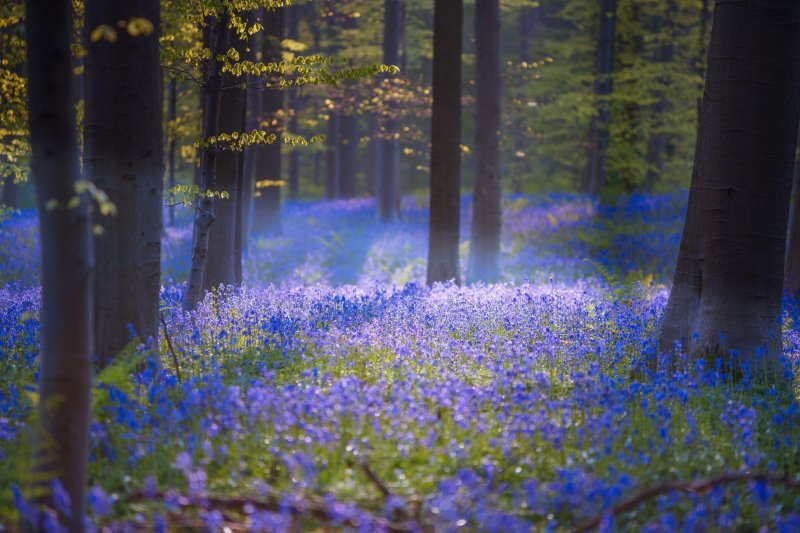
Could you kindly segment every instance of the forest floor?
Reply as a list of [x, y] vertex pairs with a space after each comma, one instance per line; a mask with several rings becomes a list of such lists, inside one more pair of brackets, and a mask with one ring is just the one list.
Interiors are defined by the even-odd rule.
[[[185, 221], [165, 231], [162, 303], [164, 322], [158, 352], [164, 369], [146, 364], [147, 348], [133, 346], [95, 378], [91, 439], [89, 509], [95, 527], [163, 530], [184, 526], [275, 531], [333, 526], [364, 531], [567, 530], [596, 525], [605, 530], [800, 530], [800, 416], [793, 385], [800, 348], [797, 306], [786, 301], [784, 334], [787, 386], [768, 388], [750, 376], [731, 384], [718, 361], [690, 364], [680, 357], [675, 372], [650, 374], [643, 363], [652, 353], [679, 240], [685, 195], [627, 198], [610, 207], [572, 196], [519, 197], [506, 199], [502, 258], [503, 284], [424, 287], [427, 219], [417, 200], [405, 199], [403, 222], [390, 227], [374, 222], [374, 206], [366, 200], [288, 204], [281, 235], [253, 240], [245, 261], [246, 287], [221, 289], [190, 314], [180, 306], [181, 282], [188, 268], [190, 228]], [[0, 524], [14, 524], [29, 461], [38, 337], [37, 241], [35, 216], [26, 212], [7, 216], [0, 227], [0, 343]]]

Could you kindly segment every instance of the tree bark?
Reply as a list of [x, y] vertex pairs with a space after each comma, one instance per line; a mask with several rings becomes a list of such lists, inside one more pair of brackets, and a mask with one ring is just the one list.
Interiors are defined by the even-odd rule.
[[[390, 99], [387, 105], [387, 116], [384, 127], [382, 146], [382, 155], [383, 171], [377, 183], [378, 209], [379, 219], [384, 222], [396, 222], [399, 218], [399, 172], [400, 168], [399, 159], [399, 127], [396, 117], [397, 109]], [[401, 17], [401, 0], [385, 0], [384, 9], [383, 63], [387, 65], [400, 66], [399, 53], [401, 37], [400, 25]]]
[[458, 250], [459, 246], [460, 200], [460, 146], [461, 124], [461, 65], [463, 18], [463, 0], [434, 0], [433, 97], [431, 132], [430, 183], [430, 215], [427, 283], [453, 281], [460, 283]]
[[[257, 147], [256, 164], [257, 168], [253, 206], [252, 229], [255, 233], [272, 234], [280, 232], [280, 218], [282, 175], [281, 152], [283, 125], [283, 92], [276, 88], [268, 88], [263, 91], [262, 100], [262, 123], [266, 123], [268, 132], [276, 134], [277, 138], [275, 142]], [[283, 36], [285, 8], [277, 8], [272, 10], [266, 10], [264, 16], [264, 32], [263, 57], [266, 62], [281, 62], [281, 50], [280, 43]], [[277, 76], [269, 81], [271, 85], [277, 85]]]
[[[649, 136], [647, 144], [646, 161], [647, 166], [644, 185], [646, 192], [651, 193], [662, 177], [664, 166], [664, 154], [667, 147], [668, 137], [664, 129], [669, 103], [667, 95], [671, 81], [668, 75], [659, 75], [656, 81], [660, 88], [654, 94], [656, 101], [651, 107], [651, 114], [653, 118], [652, 130]], [[664, 16], [656, 22], [654, 30], [661, 35], [653, 55], [653, 63], [667, 65], [673, 61], [674, 52], [675, 32], [675, 19], [678, 7], [675, 0], [667, 0]]]
[[341, 197], [341, 177], [340, 173], [341, 169], [340, 159], [341, 155], [340, 148], [340, 112], [331, 109], [328, 114], [328, 118], [326, 140], [326, 177], [325, 186], [326, 198], [331, 199]]
[[[174, 78], [170, 78], [169, 85], [168, 118], [172, 128], [170, 135], [168, 146], [168, 155], [167, 159], [168, 169], [168, 187], [170, 190], [175, 187], [176, 183], [175, 172], [175, 161], [176, 139], [175, 128], [177, 95], [177, 80]], [[168, 209], [168, 223], [171, 227], [175, 225], [175, 206], [170, 205]]]
[[358, 192], [358, 145], [359, 141], [358, 122], [358, 116], [352, 113], [340, 115], [340, 172], [340, 193], [343, 198], [354, 198]]
[[476, 0], [474, 21], [476, 40], [476, 75], [475, 154], [475, 181], [473, 197], [470, 251], [467, 276], [468, 283], [480, 281], [495, 282], [499, 276], [498, 264], [501, 229], [501, 179], [499, 169], [499, 150], [501, 110], [500, 23], [499, 0]]
[[[210, 19], [208, 29], [211, 54], [206, 70], [204, 89], [204, 100], [202, 138], [204, 142], [220, 133], [219, 123], [222, 88], [221, 64], [216, 57], [227, 52], [231, 41], [229, 25], [229, 13], [224, 9], [218, 18]], [[189, 277], [184, 298], [184, 305], [189, 309], [194, 309], [202, 298], [203, 279], [207, 263], [210, 229], [215, 217], [214, 212], [215, 203], [213, 195], [205, 195], [200, 201], [199, 209], [195, 209], [194, 226], [194, 239]], [[202, 153], [200, 179], [200, 192], [216, 190], [216, 170], [217, 148], [210, 144], [204, 146]]]
[[660, 352], [671, 352], [678, 341], [690, 357], [723, 358], [727, 369], [737, 376], [749, 368], [754, 376], [781, 377], [781, 295], [788, 210], [800, 110], [800, 4], [794, 0], [748, 0], [739, 2], [718, 2], [714, 17], [707, 72], [688, 208], [672, 290], [663, 320], [659, 344]]
[[[215, 172], [216, 182], [215, 190], [229, 195], [227, 199], [216, 199], [214, 205], [214, 222], [210, 229], [207, 261], [203, 277], [202, 292], [209, 291], [222, 285], [238, 285], [239, 281], [237, 273], [241, 272], [241, 265], [236, 265], [241, 259], [240, 250], [241, 226], [241, 193], [240, 182], [242, 169], [240, 163], [242, 152], [230, 150], [220, 150], [217, 155]], [[241, 79], [226, 72], [222, 77], [223, 88], [221, 93], [219, 115], [219, 130], [223, 133], [243, 132], [246, 107], [246, 89], [240, 88]], [[233, 34], [230, 37], [232, 46], [243, 58], [247, 52], [247, 43]]]
[[[36, 420], [32, 479], [41, 503], [54, 507], [49, 481], [57, 477], [70, 496], [71, 516], [60, 515], [60, 519], [72, 533], [84, 531], [83, 512], [87, 462], [93, 344], [93, 265], [90, 215], [85, 199], [76, 206], [67, 207], [68, 202], [76, 195], [75, 184], [80, 178], [76, 125], [71, 86], [70, 49], [72, 34], [72, 13], [70, 0], [26, 0], [26, 23], [29, 127], [31, 148], [31, 174], [34, 179], [40, 225], [42, 301], [40, 314], [41, 340], [38, 413]], [[42, 524], [26, 524], [38, 530]], [[52, 201], [58, 202], [54, 209], [47, 205]]]
[[[300, 153], [297, 148], [292, 148], [288, 154], [288, 196], [292, 199], [297, 199], [299, 192], [299, 159]], [[291, 134], [297, 135], [299, 129], [298, 118], [301, 108], [302, 101], [299, 97], [299, 90], [295, 88], [288, 89], [288, 108], [290, 117], [288, 127]], [[299, 41], [299, 22], [301, 11], [305, 6], [300, 6], [295, 5], [287, 7], [288, 20], [287, 35], [288, 39]]]
[[797, 212], [800, 211], [800, 152], [800, 136], [799, 134], [798, 147], [795, 156], [795, 161], [791, 213], [789, 224], [789, 228], [784, 274], [784, 290], [791, 296], [795, 298], [800, 297], [800, 214]]
[[[120, 352], [130, 341], [129, 325], [140, 339], [157, 341], [159, 329], [160, 256], [162, 224], [163, 162], [161, 76], [159, 49], [159, 2], [152, 0], [120, 0], [113, 2], [87, 0], [85, 30], [89, 32], [103, 24], [117, 29], [117, 41], [86, 39], [85, 84], [84, 161], [86, 176], [105, 192], [118, 209], [115, 216], [95, 216], [94, 223], [104, 227], [104, 233], [94, 238], [96, 264], [95, 301], [95, 346], [101, 366]], [[134, 17], [143, 17], [153, 24], [153, 33], [134, 36], [117, 25], [117, 21], [127, 21]]]
[[614, 48], [616, 12], [616, 0], [601, 0], [600, 18], [595, 71], [594, 93], [595, 99], [595, 113], [591, 120], [588, 138], [588, 156], [583, 178], [583, 192], [594, 196], [601, 192], [605, 182], [605, 162], [609, 141], [608, 125], [609, 117], [609, 105], [608, 98], [612, 91], [613, 48]]

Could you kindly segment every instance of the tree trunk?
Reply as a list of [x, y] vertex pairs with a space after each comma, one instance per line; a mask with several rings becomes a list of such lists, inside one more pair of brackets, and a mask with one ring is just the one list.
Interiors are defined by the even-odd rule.
[[[241, 227], [240, 177], [242, 152], [222, 149], [217, 155], [215, 172], [216, 182], [215, 190], [228, 195], [228, 199], [216, 199], [214, 205], [214, 222], [210, 229], [209, 237], [208, 258], [203, 277], [202, 292], [209, 291], [222, 285], [238, 285], [237, 273], [242, 271], [237, 263], [241, 257], [239, 253], [241, 235], [236, 229]], [[222, 75], [223, 88], [220, 99], [219, 120], [219, 130], [224, 133], [243, 132], [244, 124], [246, 108], [246, 90], [238, 86], [242, 81], [228, 72]], [[239, 39], [234, 33], [230, 38], [234, 41], [231, 45], [243, 58], [246, 54], [247, 42]]]
[[[398, 200], [399, 188], [399, 126], [396, 118], [397, 106], [390, 101], [387, 104], [387, 115], [384, 128], [384, 138], [382, 142], [382, 156], [383, 170], [377, 183], [378, 207], [379, 219], [384, 222], [396, 222], [399, 218]], [[387, 65], [399, 66], [399, 50], [401, 38], [400, 24], [401, 14], [401, 0], [385, 0], [384, 9], [383, 63]]]
[[784, 290], [791, 296], [796, 298], [800, 297], [800, 214], [797, 212], [800, 211], [800, 135], [799, 135], [797, 151], [795, 155], [794, 180], [790, 222], [789, 220], [790, 228], [788, 235], [786, 262], [784, 272]]
[[[229, 25], [229, 13], [224, 9], [219, 18], [209, 20], [209, 33], [212, 53], [206, 68], [205, 85], [205, 100], [203, 114], [202, 138], [204, 142], [220, 133], [219, 122], [222, 88], [221, 64], [216, 57], [225, 53], [229, 48], [231, 40]], [[202, 287], [208, 256], [210, 230], [215, 218], [214, 211], [215, 203], [213, 195], [205, 195], [200, 201], [199, 208], [195, 210], [194, 225], [194, 239], [189, 277], [183, 304], [189, 309], [194, 309], [203, 296]], [[217, 189], [215, 172], [217, 155], [217, 147], [209, 145], [203, 147], [200, 177], [200, 192]]]
[[383, 166], [382, 157], [382, 141], [380, 138], [380, 127], [379, 116], [376, 114], [369, 114], [368, 121], [369, 139], [367, 145], [367, 149], [365, 169], [365, 180], [366, 192], [370, 195], [375, 196], [376, 192], [377, 184], [380, 179]]
[[[280, 232], [280, 219], [282, 176], [281, 152], [283, 125], [283, 92], [275, 87], [263, 90], [262, 101], [263, 111], [262, 122], [266, 122], [268, 132], [278, 136], [275, 142], [257, 147], [256, 164], [257, 168], [253, 206], [253, 231], [258, 233], [273, 234]], [[263, 59], [268, 62], [281, 62], [281, 49], [280, 45], [283, 35], [285, 7], [265, 11], [264, 18], [264, 36]], [[277, 85], [277, 76], [270, 79], [270, 85]]]
[[[31, 174], [34, 178], [40, 225], [42, 301], [40, 314], [41, 340], [38, 413], [36, 419], [32, 481], [40, 503], [55, 508], [49, 482], [57, 477], [70, 496], [71, 516], [60, 515], [60, 519], [72, 533], [84, 531], [83, 513], [88, 447], [93, 341], [93, 304], [92, 300], [93, 266], [91, 232], [87, 201], [83, 200], [77, 206], [67, 207], [68, 202], [76, 195], [75, 184], [80, 178], [76, 125], [71, 86], [70, 47], [72, 36], [72, 13], [70, 0], [27, 0], [26, 5], [26, 23], [29, 127], [31, 148]], [[47, 206], [52, 200], [59, 203], [54, 209]], [[26, 524], [34, 529], [40, 529], [42, 524]]]
[[[249, 237], [253, 199], [254, 186], [256, 179], [258, 146], [249, 146], [244, 149], [243, 174], [241, 188], [241, 207], [240, 234], [241, 238], [240, 247], [241, 254], [245, 255], [248, 249]], [[246, 91], [246, 128], [247, 132], [260, 129], [259, 124], [262, 111], [262, 104], [261, 89], [257, 87], [259, 80], [256, 75], [247, 75], [248, 87]], [[256, 61], [256, 53], [255, 38], [251, 36], [249, 48], [248, 59], [252, 61]]]
[[[89, 32], [103, 24], [117, 28], [117, 41], [86, 39], [85, 83], [84, 162], [86, 177], [107, 194], [118, 210], [115, 216], [95, 216], [94, 223], [104, 227], [104, 233], [94, 238], [96, 264], [95, 301], [95, 347], [101, 366], [120, 352], [130, 341], [129, 325], [140, 339], [157, 341], [159, 329], [160, 258], [162, 225], [163, 167], [161, 76], [159, 49], [159, 1], [120, 0], [113, 2], [87, 0], [85, 30]], [[152, 34], [133, 36], [117, 26], [116, 22], [142, 16], [154, 25]]]
[[[713, 23], [704, 96], [687, 212], [673, 286], [663, 320], [659, 344], [660, 351], [671, 353], [677, 341], [691, 357], [724, 358], [727, 370], [739, 376], [748, 366], [753, 376], [776, 377], [782, 376], [781, 295], [788, 209], [800, 111], [800, 4], [794, 0], [749, 0], [737, 2], [718, 3]], [[731, 350], [739, 351], [738, 357], [732, 357]]]
[[[177, 97], [177, 80], [174, 78], [170, 78], [169, 85], [168, 117], [172, 128], [170, 135], [168, 146], [168, 187], [170, 190], [175, 187], [176, 183], [175, 172], [175, 160], [176, 138], [175, 126]], [[170, 205], [168, 209], [168, 222], [170, 226], [175, 226], [175, 206]]]
[[340, 149], [340, 113], [331, 109], [328, 114], [328, 118], [326, 140], [326, 179], [325, 186], [326, 198], [331, 199], [341, 197], [341, 177], [340, 173], [341, 169], [340, 158], [341, 154]]
[[594, 196], [600, 193], [605, 183], [605, 162], [609, 141], [608, 125], [609, 119], [609, 105], [608, 98], [612, 91], [613, 50], [614, 46], [616, 11], [616, 0], [601, 0], [600, 21], [599, 26], [594, 88], [595, 104], [595, 113], [591, 120], [588, 138], [588, 156], [583, 178], [583, 192]]
[[[296, 147], [290, 150], [288, 154], [288, 194], [289, 198], [294, 199], [298, 198], [299, 188], [299, 160], [300, 152]], [[288, 128], [291, 134], [297, 135], [299, 130], [298, 119], [302, 101], [299, 97], [299, 90], [295, 88], [288, 89], [288, 108], [290, 116]], [[301, 11], [305, 6], [300, 6], [295, 5], [287, 7], [288, 20], [287, 37], [292, 40], [299, 41], [299, 22]]]
[[535, 30], [536, 6], [525, 5], [521, 7], [521, 15], [519, 21], [519, 47], [518, 56], [521, 61], [532, 61], [532, 42]]
[[7, 207], [14, 209], [18, 208], [18, 184], [14, 182], [14, 175], [8, 175], [3, 182], [2, 197], [0, 200], [0, 205], [4, 205]]
[[340, 118], [340, 182], [341, 186], [340, 190], [342, 198], [353, 198], [357, 195], [358, 189], [357, 183], [358, 179], [358, 146], [359, 142], [358, 121], [357, 115], [353, 114], [343, 114]]
[[[667, 95], [671, 81], [669, 75], [659, 75], [656, 80], [659, 87], [654, 94], [656, 101], [651, 107], [651, 114], [653, 118], [652, 130], [648, 139], [646, 157], [647, 171], [646, 169], [644, 188], [650, 194], [661, 179], [664, 167], [664, 156], [667, 146], [668, 138], [664, 130], [669, 101]], [[653, 63], [662, 64], [666, 66], [673, 61], [675, 34], [675, 19], [678, 7], [675, 0], [667, 0], [666, 9], [662, 20], [657, 21], [654, 30], [661, 35], [653, 56]]]
[[461, 64], [463, 20], [463, 0], [434, 0], [433, 98], [431, 130], [430, 183], [430, 217], [427, 283], [454, 281], [460, 283], [459, 266], [460, 182], [461, 89]]
[[501, 222], [501, 182], [499, 168], [500, 112], [501, 71], [500, 66], [500, 19], [499, 0], [476, 0], [474, 21], [476, 40], [476, 72], [481, 74], [476, 76], [475, 153], [475, 168], [476, 172], [473, 199], [470, 250], [467, 277], [469, 283], [480, 281], [493, 282], [499, 277], [498, 260], [500, 248]]

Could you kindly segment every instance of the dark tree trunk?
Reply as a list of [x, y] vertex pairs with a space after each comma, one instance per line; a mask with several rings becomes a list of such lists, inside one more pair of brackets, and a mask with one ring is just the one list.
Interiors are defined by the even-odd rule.
[[[49, 482], [57, 477], [71, 498], [71, 516], [59, 517], [72, 533], [84, 531], [83, 512], [87, 462], [93, 344], [92, 257], [91, 223], [86, 200], [73, 207], [66, 206], [75, 193], [75, 184], [80, 178], [76, 125], [71, 86], [70, 47], [72, 35], [72, 13], [70, 0], [27, 0], [26, 5], [26, 24], [29, 126], [31, 149], [31, 174], [34, 178], [40, 225], [42, 301], [40, 314], [41, 342], [39, 377], [39, 396], [31, 479], [40, 502], [54, 508]], [[59, 206], [52, 209], [46, 206], [53, 199]], [[42, 524], [26, 524], [34, 529], [40, 529]]]
[[[234, 242], [234, 283], [237, 287], [243, 283], [243, 251], [246, 244], [246, 236], [244, 232], [244, 183], [245, 161], [246, 157], [244, 152], [238, 152], [237, 156], [237, 178], [236, 183], [237, 193], [235, 201]], [[241, 124], [246, 125], [247, 121], [247, 93], [246, 89], [242, 91], [243, 105], [241, 111]], [[252, 38], [249, 45], [252, 49]]]
[[[258, 146], [250, 146], [245, 148], [244, 154], [242, 182], [241, 187], [241, 210], [240, 231], [241, 239], [240, 248], [241, 254], [245, 255], [248, 249], [254, 187], [256, 178]], [[261, 89], [257, 87], [260, 78], [254, 75], [248, 75], [248, 87], [246, 91], [246, 114], [245, 129], [249, 132], [260, 129], [259, 124], [262, 111], [262, 102]], [[251, 36], [250, 41], [248, 59], [252, 61], [256, 61], [256, 47], [255, 38]]]
[[[239, 281], [237, 273], [241, 272], [240, 257], [240, 242], [241, 234], [237, 232], [237, 227], [241, 229], [240, 179], [242, 152], [230, 150], [220, 150], [216, 159], [216, 191], [229, 194], [227, 199], [216, 199], [214, 205], [214, 222], [210, 229], [207, 263], [203, 277], [202, 292], [209, 291], [222, 285], [238, 285]], [[224, 133], [243, 132], [246, 107], [246, 90], [238, 86], [242, 81], [227, 72], [222, 77], [223, 88], [220, 100], [219, 119], [219, 130]], [[231, 34], [232, 45], [243, 58], [246, 53], [247, 43]]]
[[[288, 154], [288, 197], [295, 200], [298, 196], [299, 190], [299, 159], [300, 153], [297, 148], [292, 148]], [[288, 90], [288, 109], [290, 118], [288, 127], [290, 134], [297, 135], [299, 130], [298, 121], [298, 116], [300, 112], [302, 100], [299, 97], [299, 89], [293, 88]], [[295, 5], [287, 7], [288, 22], [287, 33], [288, 38], [295, 41], [299, 41], [299, 22], [301, 11], [305, 6], [298, 6]]]
[[95, 300], [95, 347], [101, 366], [120, 352], [130, 341], [129, 324], [143, 341], [158, 339], [159, 324], [160, 260], [162, 224], [163, 162], [161, 77], [159, 47], [159, 3], [155, 0], [120, 0], [113, 2], [87, 0], [85, 29], [89, 32], [103, 24], [116, 28], [117, 21], [141, 17], [153, 22], [154, 30], [150, 35], [131, 36], [127, 31], [117, 31], [117, 41], [86, 39], [84, 161], [87, 178], [108, 194], [118, 211], [115, 216], [95, 216], [94, 223], [104, 227], [104, 233], [94, 238], [96, 265]]
[[330, 109], [328, 117], [326, 140], [326, 171], [325, 192], [328, 199], [338, 198], [341, 197], [341, 172], [340, 158], [341, 154], [340, 149], [340, 114], [336, 111]]
[[460, 183], [461, 89], [461, 65], [463, 18], [463, 0], [435, 0], [434, 7], [433, 89], [433, 99], [431, 129], [430, 183], [430, 217], [427, 283], [454, 281], [460, 283], [459, 266]]
[[[781, 375], [781, 299], [787, 220], [800, 108], [800, 4], [794, 0], [750, 0], [739, 2], [717, 2], [712, 31], [707, 74], [687, 213], [673, 285], [661, 328], [659, 350], [671, 353], [677, 341], [691, 357], [726, 358], [726, 367], [738, 375], [748, 364], [753, 376], [777, 377]], [[738, 350], [740, 357], [730, 357], [730, 350]]]
[[[219, 124], [223, 77], [221, 71], [221, 64], [217, 59], [217, 55], [223, 55], [229, 48], [231, 40], [229, 25], [229, 13], [224, 9], [219, 19], [209, 20], [209, 38], [212, 54], [206, 68], [202, 137], [203, 141], [220, 134]], [[214, 222], [214, 212], [215, 202], [213, 196], [207, 195], [201, 199], [199, 209], [195, 209], [194, 226], [194, 239], [189, 276], [184, 301], [185, 306], [190, 309], [194, 309], [202, 298], [203, 279], [208, 258], [208, 250], [211, 226]], [[211, 144], [203, 147], [201, 163], [200, 182], [200, 191], [217, 190], [215, 171], [217, 156], [217, 148]]]
[[370, 114], [368, 118], [368, 130], [369, 139], [367, 145], [367, 149], [365, 167], [365, 180], [366, 192], [370, 195], [375, 196], [377, 184], [380, 178], [383, 166], [382, 157], [382, 141], [380, 138], [380, 120], [378, 114]]
[[498, 278], [498, 260], [500, 248], [501, 220], [501, 182], [499, 169], [500, 111], [501, 72], [500, 67], [500, 19], [499, 0], [476, 0], [474, 21], [476, 40], [476, 72], [481, 74], [476, 76], [475, 153], [475, 183], [473, 196], [470, 250], [467, 277], [469, 283], [480, 281], [493, 282]]
[[14, 209], [18, 208], [18, 184], [14, 182], [14, 175], [9, 175], [3, 182], [2, 197], [0, 200], [0, 205], [4, 205], [7, 207]]
[[[280, 232], [280, 218], [282, 178], [281, 152], [283, 125], [283, 92], [275, 87], [263, 90], [262, 101], [262, 122], [266, 122], [268, 132], [277, 136], [274, 143], [258, 146], [256, 160], [256, 177], [252, 221], [252, 231], [264, 234], [274, 234]], [[283, 37], [285, 7], [264, 12], [264, 37], [263, 57], [266, 62], [281, 62], [281, 50], [280, 43]], [[271, 77], [270, 85], [277, 85], [277, 77]]]
[[[698, 56], [696, 61], [697, 69], [700, 79], [705, 79], [705, 72], [707, 60], [707, 30], [711, 17], [712, 10], [709, 4], [713, 0], [702, 0], [699, 23], [700, 23], [698, 50]], [[700, 115], [701, 113], [702, 98], [698, 98], [697, 103], [697, 119], [699, 128]]]
[[595, 113], [591, 120], [588, 138], [588, 156], [583, 178], [583, 191], [588, 194], [595, 195], [601, 192], [605, 182], [605, 162], [609, 141], [608, 125], [609, 119], [609, 105], [608, 98], [612, 91], [612, 75], [616, 12], [616, 0], [601, 0], [600, 21], [599, 26], [594, 86], [595, 106]]
[[[664, 167], [664, 154], [667, 148], [668, 138], [664, 130], [666, 115], [668, 111], [668, 94], [671, 81], [669, 75], [659, 75], [656, 80], [659, 86], [654, 95], [656, 101], [651, 108], [651, 114], [653, 118], [652, 130], [648, 139], [647, 146], [646, 160], [647, 166], [644, 187], [647, 192], [652, 192], [657, 183], [661, 180]], [[661, 34], [653, 56], [653, 63], [662, 64], [666, 66], [673, 61], [675, 34], [675, 25], [674, 21], [678, 8], [675, 0], [667, 0], [663, 20], [656, 21], [655, 32]]]
[[340, 118], [340, 181], [341, 187], [340, 191], [343, 198], [354, 198], [358, 192], [357, 180], [358, 176], [358, 145], [359, 141], [358, 122], [358, 117], [354, 114], [343, 114]]
[[408, 61], [407, 32], [406, 34], [407, 16], [407, 10], [408, 4], [407, 0], [400, 0], [400, 20], [399, 31], [400, 35], [399, 50], [399, 64], [397, 65], [402, 73], [407, 73]]
[[[390, 101], [387, 105], [387, 117], [384, 128], [384, 138], [382, 142], [382, 156], [383, 170], [379, 177], [377, 185], [377, 199], [379, 220], [386, 222], [396, 222], [399, 218], [399, 203], [398, 199], [399, 189], [399, 128], [396, 116], [397, 110], [396, 105]], [[401, 0], [384, 0], [384, 11], [383, 62], [387, 65], [399, 66], [399, 50], [401, 38], [400, 24], [401, 18]]]
[[786, 261], [784, 272], [784, 289], [790, 295], [796, 298], [800, 297], [800, 212], [800, 169], [800, 134], [799, 137], [798, 147], [795, 157], [794, 180], [789, 233], [788, 234]]
[[534, 37], [535, 27], [536, 7], [532, 6], [522, 6], [519, 22], [519, 47], [518, 56], [521, 61], [532, 61], [532, 42]]
[[[169, 118], [172, 130], [169, 137], [167, 162], [168, 166], [168, 187], [170, 190], [176, 185], [175, 170], [175, 160], [176, 138], [175, 126], [177, 97], [177, 80], [174, 78], [170, 78], [169, 85], [168, 118]], [[170, 226], [175, 226], [175, 207], [171, 205], [168, 209], [168, 222]]]

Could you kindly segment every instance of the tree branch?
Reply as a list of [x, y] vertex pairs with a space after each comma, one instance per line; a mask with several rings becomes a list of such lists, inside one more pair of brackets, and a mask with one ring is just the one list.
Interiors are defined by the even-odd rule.
[[800, 481], [785, 475], [744, 471], [724, 473], [713, 477], [701, 479], [689, 482], [675, 481], [663, 482], [646, 488], [621, 501], [608, 512], [602, 514], [576, 528], [576, 532], [588, 531], [598, 527], [604, 517], [610, 515], [615, 516], [631, 510], [644, 502], [670, 492], [680, 492], [699, 493], [704, 492], [718, 485], [723, 485], [749, 481], [758, 481], [781, 485], [795, 489], [800, 489]]

